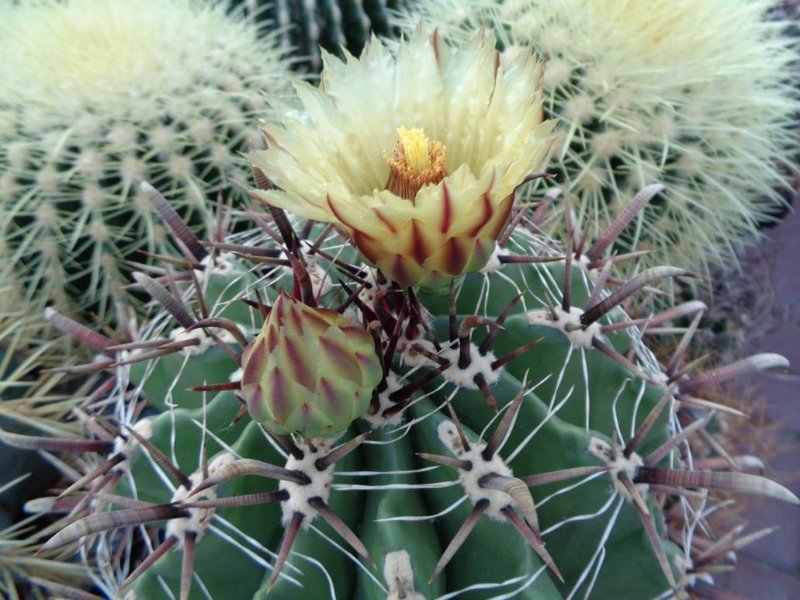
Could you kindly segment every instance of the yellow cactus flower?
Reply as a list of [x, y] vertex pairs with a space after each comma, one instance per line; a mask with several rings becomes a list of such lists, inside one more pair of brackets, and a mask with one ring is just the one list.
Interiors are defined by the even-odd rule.
[[553, 121], [542, 122], [541, 65], [528, 53], [505, 63], [495, 50], [495, 39], [489, 35], [479, 35], [461, 48], [448, 47], [435, 33], [431, 36], [419, 29], [409, 41], [401, 44], [395, 57], [375, 38], [359, 59], [349, 56], [343, 62], [327, 54], [319, 88], [304, 83], [297, 89], [304, 111], [288, 111], [282, 125], [269, 125], [263, 129], [269, 148], [250, 154], [251, 161], [277, 188], [252, 192], [265, 203], [314, 220], [333, 223], [351, 239], [365, 257], [392, 280], [402, 285], [434, 285], [485, 266], [511, 210], [515, 191], [528, 175], [542, 169], [550, 147]]

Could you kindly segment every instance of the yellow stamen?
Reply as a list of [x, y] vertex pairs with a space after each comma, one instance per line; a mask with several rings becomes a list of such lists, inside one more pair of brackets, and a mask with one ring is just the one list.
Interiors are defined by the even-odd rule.
[[441, 142], [429, 140], [422, 129], [418, 128], [406, 129], [401, 127], [397, 128], [398, 138], [391, 157], [383, 154], [390, 168], [390, 173], [385, 188], [398, 196], [413, 200], [420, 188], [429, 183], [439, 183], [446, 175], [446, 162], [445, 147]]
[[422, 129], [415, 128], [411, 129], [406, 129], [401, 127], [397, 129], [398, 137], [398, 144], [402, 147], [402, 151], [408, 166], [413, 173], [418, 174], [431, 166], [431, 159], [428, 148], [430, 141]]

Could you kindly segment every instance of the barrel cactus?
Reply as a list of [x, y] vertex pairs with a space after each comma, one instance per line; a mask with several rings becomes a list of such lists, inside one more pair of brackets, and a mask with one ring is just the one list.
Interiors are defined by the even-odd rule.
[[[539, 67], [527, 56], [507, 62], [496, 54], [491, 35], [454, 50], [439, 36], [420, 31], [394, 58], [377, 42], [360, 61], [330, 62], [322, 88], [301, 93], [307, 116], [264, 131], [269, 148], [251, 155], [257, 198], [269, 211], [248, 213], [256, 228], [201, 242], [177, 219], [165, 198], [149, 185], [142, 189], [164, 215], [181, 254], [169, 261], [172, 268], [136, 274], [136, 286], [154, 299], [151, 317], [114, 338], [48, 310], [50, 323], [87, 343], [99, 357], [81, 369], [112, 374], [107, 385], [79, 410], [85, 437], [4, 436], [7, 443], [61, 452], [71, 484], [43, 507], [68, 513], [68, 525], [47, 540], [39, 552], [73, 554], [93, 566], [95, 593], [110, 597], [251, 598], [429, 598], [443, 596], [557, 598], [577, 596], [647, 598], [702, 593], [745, 538], [707, 526], [706, 516], [722, 507], [707, 490], [762, 494], [799, 504], [789, 489], [751, 472], [755, 458], [731, 456], [715, 471], [691, 453], [687, 441], [709, 430], [717, 405], [698, 396], [704, 388], [752, 370], [787, 366], [779, 355], [761, 355], [701, 374], [682, 362], [704, 306], [695, 301], [653, 314], [638, 293], [668, 278], [692, 276], [682, 269], [661, 265], [620, 281], [614, 269], [624, 258], [608, 248], [661, 187], [647, 186], [597, 240], [561, 246], [544, 235], [525, 206], [511, 207], [489, 237], [484, 225], [513, 201], [514, 189], [538, 173], [549, 142], [536, 91]], [[684, 317], [692, 318], [671, 361], [660, 365], [642, 339]], [[447, 169], [409, 195], [398, 194], [430, 168], [446, 152]], [[385, 106], [365, 103], [382, 84], [390, 91]], [[488, 101], [491, 117], [476, 121], [470, 109]], [[395, 187], [393, 170], [402, 158], [406, 185]], [[531, 145], [523, 158], [506, 149], [521, 141]], [[404, 85], [411, 72], [430, 84], [419, 88]]]
[[321, 70], [323, 51], [337, 53], [343, 48], [354, 53], [359, 52], [372, 35], [392, 37], [397, 27], [392, 23], [391, 16], [393, 12], [399, 11], [410, 4], [409, 0], [307, 0], [300, 2], [293, 0], [225, 0], [232, 12], [237, 12], [257, 21], [273, 23], [280, 29], [280, 45], [294, 53], [293, 67], [316, 74]]
[[0, 8], [0, 229], [1, 282], [24, 285], [24, 300], [40, 314], [46, 303], [73, 314], [86, 308], [113, 319], [113, 297], [130, 277], [129, 261], [147, 262], [147, 253], [161, 253], [167, 243], [162, 225], [137, 187], [142, 178], [157, 184], [196, 231], [212, 225], [206, 221], [205, 203], [223, 192], [235, 194], [234, 182], [245, 183], [248, 170], [236, 161], [255, 131], [255, 114], [263, 115], [263, 93], [278, 97], [289, 89], [288, 65], [274, 35], [244, 19], [225, 15], [224, 6], [199, 0], [147, 0], [131, 3], [98, 0], [45, 1], [30, 3], [4, 2]]
[[673, 264], [706, 273], [709, 267], [736, 265], [736, 248], [758, 237], [758, 226], [785, 210], [782, 194], [789, 189], [796, 167], [791, 163], [798, 149], [796, 120], [798, 97], [793, 77], [798, 56], [796, 39], [785, 33], [791, 22], [773, 19], [772, 12], [781, 2], [773, 0], [657, 0], [650, 2], [607, 0], [421, 0], [396, 21], [409, 33], [421, 19], [450, 37], [467, 38], [480, 28], [496, 31], [502, 49], [510, 54], [532, 47], [547, 63], [544, 78], [547, 113], [561, 119], [552, 167], [560, 175], [558, 182], [575, 200], [577, 227], [596, 237], [625, 206], [628, 198], [643, 186], [658, 180], [666, 185], [665, 192], [645, 209], [617, 243], [620, 250], [650, 250], [642, 265]]

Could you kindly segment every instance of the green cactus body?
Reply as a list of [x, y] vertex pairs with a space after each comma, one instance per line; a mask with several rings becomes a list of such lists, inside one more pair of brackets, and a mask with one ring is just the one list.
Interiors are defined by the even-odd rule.
[[[507, 403], [516, 395], [526, 374], [536, 390], [524, 402], [517, 419], [517, 425], [507, 442], [510, 449], [523, 442], [531, 429], [543, 424], [514, 459], [514, 474], [545, 473], [571, 467], [592, 465], [594, 461], [586, 452], [589, 434], [612, 438], [616, 422], [626, 435], [649, 413], [662, 394], [661, 390], [640, 380], [596, 350], [573, 346], [561, 331], [538, 324], [530, 324], [527, 315], [534, 311], [550, 311], [546, 305], [532, 303], [530, 299], [548, 297], [545, 288], [563, 279], [562, 265], [551, 267], [523, 267], [503, 270], [509, 279], [493, 279], [488, 301], [480, 301], [485, 276], [475, 275], [466, 278], [459, 294], [459, 315], [475, 314], [477, 306], [485, 306], [488, 314], [496, 314], [519, 289], [525, 289], [528, 312], [521, 308], [504, 321], [504, 330], [497, 335], [492, 349], [498, 356], [515, 349], [532, 339], [543, 340], [522, 357], [510, 363], [493, 388], [499, 404]], [[561, 589], [568, 592], [589, 563], [616, 504], [602, 516], [562, 527], [546, 537], [547, 547], [569, 585]], [[542, 531], [579, 514], [590, 515], [597, 512], [613, 498], [607, 477], [601, 477], [582, 485], [577, 491], [558, 495], [539, 510]], [[630, 534], [638, 530], [636, 517], [630, 508], [622, 507], [607, 542], [605, 560], [612, 564], [619, 563], [612, 551], [653, 557], [646, 539]], [[492, 415], [478, 390], [462, 390], [453, 402], [465, 427], [482, 430]], [[640, 589], [628, 588], [629, 597], [656, 596], [666, 583], [659, 577], [637, 580]], [[615, 588], [614, 576], [602, 570], [594, 584], [597, 597], [607, 597]], [[668, 439], [670, 428], [663, 417], [646, 441], [649, 449]], [[537, 502], [574, 482], [531, 489]], [[623, 353], [636, 343], [627, 332], [615, 335], [613, 343]], [[577, 305], [589, 294], [585, 285], [573, 279], [572, 296]], [[433, 322], [434, 331], [445, 332], [447, 317], [441, 317]], [[435, 444], [429, 442], [425, 451], [435, 451]], [[652, 557], [647, 570], [657, 569]]]
[[300, 2], [292, 0], [264, 1], [227, 0], [233, 12], [243, 12], [252, 18], [275, 24], [283, 29], [280, 42], [287, 49], [293, 49], [297, 58], [294, 64], [296, 68], [318, 73], [322, 65], [322, 50], [338, 54], [342, 47], [355, 55], [359, 54], [372, 35], [391, 37], [395, 32], [390, 17], [391, 12], [401, 10], [407, 6], [409, 0], [317, 0]]
[[[408, 473], [416, 469], [413, 452], [414, 445], [409, 437], [394, 439], [393, 435], [379, 430], [373, 433], [369, 450], [363, 453], [366, 461], [365, 468], [378, 474], [370, 478], [369, 485], [386, 486], [384, 493], [368, 494], [362, 518], [361, 534], [379, 564], [384, 564], [388, 554], [400, 550], [408, 552], [417, 568], [412, 575], [415, 590], [426, 598], [439, 597], [445, 590], [444, 583], [440, 578], [429, 582], [425, 574], [433, 570], [441, 551], [436, 531], [425, 520], [383, 521], [401, 516], [413, 518], [426, 517], [428, 509], [423, 497], [416, 489], [408, 489]], [[359, 575], [356, 599], [379, 600], [387, 596], [362, 570]]]
[[[464, 498], [464, 488], [457, 483], [441, 489], [443, 482], [454, 482], [454, 470], [446, 467], [428, 468], [413, 452], [446, 453], [436, 429], [447, 418], [435, 409], [449, 396], [471, 441], [496, 417], [479, 390], [442, 384], [446, 373], [427, 384], [429, 399], [417, 402], [399, 424], [379, 429], [349, 457], [352, 463], [337, 465], [336, 472], [361, 469], [374, 475], [334, 477], [343, 487], [330, 493], [330, 505], [363, 540], [374, 560], [381, 561], [392, 551], [406, 550], [410, 555], [415, 591], [429, 597], [473, 587], [480, 598], [510, 593], [533, 598], [555, 598], [592, 583], [597, 595], [620, 592], [614, 573], [602, 567], [595, 573], [598, 546], [604, 538], [604, 565], [634, 555], [650, 575], [626, 583], [626, 597], [649, 597], [664, 591], [666, 583], [634, 513], [614, 492], [606, 474], [599, 474], [571, 490], [575, 480], [532, 487], [535, 503], [550, 498], [537, 510], [546, 547], [566, 581], [562, 585], [511, 525], [483, 517], [441, 576], [427, 583], [441, 552], [472, 508], [468, 499], [449, 512], [448, 507]], [[534, 339], [543, 340], [505, 368], [490, 388], [501, 410], [519, 393], [526, 378], [535, 391], [526, 395], [505, 449], [521, 448], [511, 464], [517, 477], [599, 464], [587, 450], [591, 436], [612, 440], [616, 421], [625, 437], [650, 411], [661, 395], [661, 389], [640, 381], [594, 349], [574, 348], [561, 331], [529, 322], [532, 311], [548, 308], [541, 300], [557, 292], [564, 265], [503, 265], [502, 278], [486, 273], [466, 276], [458, 292], [457, 320], [475, 313], [495, 318], [521, 288], [526, 290], [491, 347], [497, 357]], [[274, 504], [216, 509], [217, 517], [232, 527], [226, 530], [236, 544], [209, 531], [198, 541], [195, 557], [193, 597], [205, 586], [213, 597], [232, 597], [225, 560], [247, 565], [237, 579], [236, 597], [292, 597], [302, 584], [305, 596], [330, 598], [332, 585], [337, 597], [384, 598], [379, 573], [363, 563], [355, 567], [345, 553], [310, 529], [301, 529], [283, 574], [271, 587], [269, 568], [281, 537], [282, 520]], [[280, 465], [286, 461], [267, 440], [265, 431], [246, 417], [233, 424], [240, 404], [230, 392], [222, 392], [211, 400], [187, 388], [229, 380], [236, 365], [216, 347], [201, 353], [171, 355], [133, 366], [131, 382], [142, 390], [149, 403], [165, 412], [154, 419], [151, 441], [188, 473], [197, 472], [204, 451], [211, 459], [224, 448], [241, 456]], [[156, 474], [156, 463], [140, 450], [131, 464], [136, 497], [162, 505], [173, 495]], [[151, 597], [161, 585], [177, 590], [181, 568], [180, 552], [172, 551], [134, 585], [136, 597]], [[243, 265], [235, 264], [227, 276], [215, 274], [213, 288], [228, 291], [216, 296], [222, 308], [208, 302], [210, 314], [232, 314], [234, 289], [248, 290], [254, 278], [242, 277]], [[420, 295], [421, 306], [430, 311], [429, 326], [439, 340], [447, 339], [447, 300], [435, 295]], [[262, 478], [241, 477], [219, 485], [216, 492], [221, 498], [276, 489]], [[418, 358], [408, 346], [394, 368], [401, 383], [416, 377], [404, 374]], [[662, 417], [647, 438], [646, 449], [662, 443], [671, 434], [668, 422]], [[278, 300], [277, 290], [292, 283], [279, 270], [270, 276], [270, 296]], [[588, 296], [587, 283], [576, 276], [571, 296], [578, 304]], [[625, 332], [614, 334], [613, 345], [624, 351], [638, 342]], [[255, 334], [252, 319], [239, 312], [241, 328]], [[522, 233], [514, 243], [529, 245], [531, 236]], [[337, 535], [320, 526], [334, 542]], [[404, 421], [415, 423], [407, 433]], [[678, 550], [666, 542], [670, 555]], [[241, 544], [259, 559], [238, 548]], [[618, 310], [613, 319], [626, 318]]]
[[[283, 459], [271, 445], [261, 443], [264, 437], [256, 424], [243, 421], [231, 426], [237, 402], [231, 393], [219, 395], [203, 409], [180, 409], [161, 415], [154, 420], [152, 442], [165, 450], [172, 449], [178, 465], [188, 473], [197, 472], [201, 465], [203, 448], [212, 456], [225, 449], [254, 458], [270, 461]], [[251, 548], [275, 544], [279, 532], [267, 527], [259, 527], [248, 530], [249, 540], [244, 540], [236, 534], [252, 517], [247, 507], [235, 508], [218, 510], [215, 516], [219, 521], [213, 524], [229, 535], [240, 545], [238, 550], [220, 535], [209, 533], [199, 540], [196, 558], [199, 564], [209, 565], [205, 574], [198, 573], [212, 597], [225, 597], [231, 587], [231, 564], [218, 558], [222, 555], [230, 557], [236, 564], [236, 588], [243, 590], [255, 590], [263, 577], [263, 565], [252, 558], [256, 554]], [[135, 595], [140, 598], [161, 597], [166, 589], [177, 589], [180, 581], [181, 555], [174, 551], [136, 582]], [[160, 504], [171, 500], [172, 493], [165, 487], [158, 468], [144, 452], [138, 452], [130, 467], [139, 498]], [[230, 482], [223, 493], [242, 494], [267, 491], [267, 483], [264, 479], [249, 478]], [[280, 520], [279, 512], [275, 506], [264, 506], [263, 519]], [[217, 436], [204, 438], [203, 431], [197, 424], [203, 421], [214, 428]], [[171, 445], [170, 440], [173, 433], [179, 433], [178, 443]]]
[[[131, 385], [160, 413], [151, 418], [149, 443], [168, 457], [158, 461], [153, 450], [133, 443], [120, 468], [125, 473], [114, 493], [163, 507], [161, 535], [150, 534], [150, 547], [186, 535], [202, 510], [208, 525], [193, 537], [191, 597], [297, 597], [376, 598], [401, 593], [417, 598], [468, 592], [476, 597], [556, 598], [589, 593], [595, 597], [652, 598], [670, 587], [631, 498], [615, 480], [617, 469], [633, 473], [644, 457], [680, 433], [670, 394], [659, 366], [633, 332], [571, 331], [567, 318], [552, 322], [552, 316], [590, 312], [578, 308], [598, 299], [591, 289], [599, 273], [575, 268], [570, 279], [557, 255], [555, 261], [538, 264], [491, 261], [486, 272], [469, 274], [455, 285], [452, 302], [434, 293], [416, 295], [416, 318], [402, 317], [394, 358], [384, 365], [392, 376], [379, 386], [359, 429], [373, 432], [367, 441], [351, 427], [338, 441], [272, 434], [248, 417], [235, 393], [223, 390], [212, 397], [214, 384], [237, 389], [236, 363], [218, 347], [188, 348], [122, 369], [131, 377]], [[247, 273], [245, 259], [230, 258], [231, 268], [206, 278], [205, 309], [209, 315], [228, 315], [248, 337], [257, 335], [258, 309], [242, 311], [232, 297], [252, 297], [255, 280], [275, 303], [298, 284], [283, 265]], [[411, 297], [372, 275], [357, 302], [344, 310], [349, 322], [362, 325], [409, 313], [399, 299]], [[128, 587], [138, 599], [169, 589], [178, 596], [187, 551], [186, 543], [177, 542]], [[666, 538], [664, 505], [646, 492], [646, 484], [634, 483], [641, 491], [673, 579], [684, 582], [684, 548]], [[331, 236], [309, 262], [333, 276], [336, 267], [324, 257], [336, 254], [338, 262], [356, 260], [355, 252]], [[354, 292], [340, 284], [317, 287], [319, 304], [335, 306]], [[519, 230], [503, 249], [544, 252], [541, 240]], [[646, 432], [629, 459], [601, 458], [629, 440], [647, 420]], [[464, 524], [478, 508], [482, 510], [468, 534], [443, 565], [441, 558]], [[193, 493], [172, 483], [164, 459], [192, 476]], [[450, 402], [470, 452], [441, 432], [456, 430], [445, 407]], [[627, 315], [615, 307], [596, 322], [598, 328], [626, 322]], [[613, 565], [634, 563], [645, 575], [620, 580]], [[463, 338], [473, 362], [464, 369], [454, 355]], [[656, 463], [679, 467], [681, 459], [668, 448]], [[633, 372], [614, 360], [614, 352], [630, 355], [636, 365]], [[160, 316], [149, 334], [156, 338], [172, 326]], [[281, 550], [294, 519], [299, 519], [290, 552]], [[126, 549], [131, 568], [143, 559], [135, 543]], [[606, 341], [612, 356], [586, 340], [587, 332]], [[190, 287], [182, 296], [186, 307], [194, 307], [199, 297]], [[228, 504], [206, 509], [190, 506], [191, 499]], [[111, 595], [130, 569], [106, 582]], [[563, 280], [569, 280], [571, 306], [564, 310]], [[579, 468], [577, 475], [547, 480], [551, 474]], [[475, 383], [482, 372], [490, 394]], [[230, 584], [231, 565], [237, 565], [236, 586]], [[203, 457], [208, 456], [209, 474], [202, 476]], [[330, 453], [339, 455], [322, 465], [316, 462]], [[494, 443], [492, 458], [483, 460], [483, 452]], [[438, 365], [432, 357], [446, 357], [449, 366]], [[528, 477], [544, 481], [516, 486]], [[311, 236], [323, 229], [318, 225], [307, 230]], [[379, 561], [375, 567], [357, 554]], [[458, 343], [448, 340], [454, 326]], [[495, 429], [506, 432], [495, 441]], [[415, 393], [402, 393], [410, 383]]]

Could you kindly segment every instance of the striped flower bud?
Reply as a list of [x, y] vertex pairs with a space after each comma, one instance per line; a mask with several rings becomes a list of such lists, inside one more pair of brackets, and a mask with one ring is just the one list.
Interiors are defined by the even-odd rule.
[[365, 330], [335, 311], [311, 307], [281, 292], [259, 334], [247, 348], [242, 358], [243, 374], [241, 391], [252, 417], [271, 431], [279, 434], [298, 433], [310, 438], [335, 437], [366, 412], [373, 391], [382, 378], [382, 368], [371, 337]]

